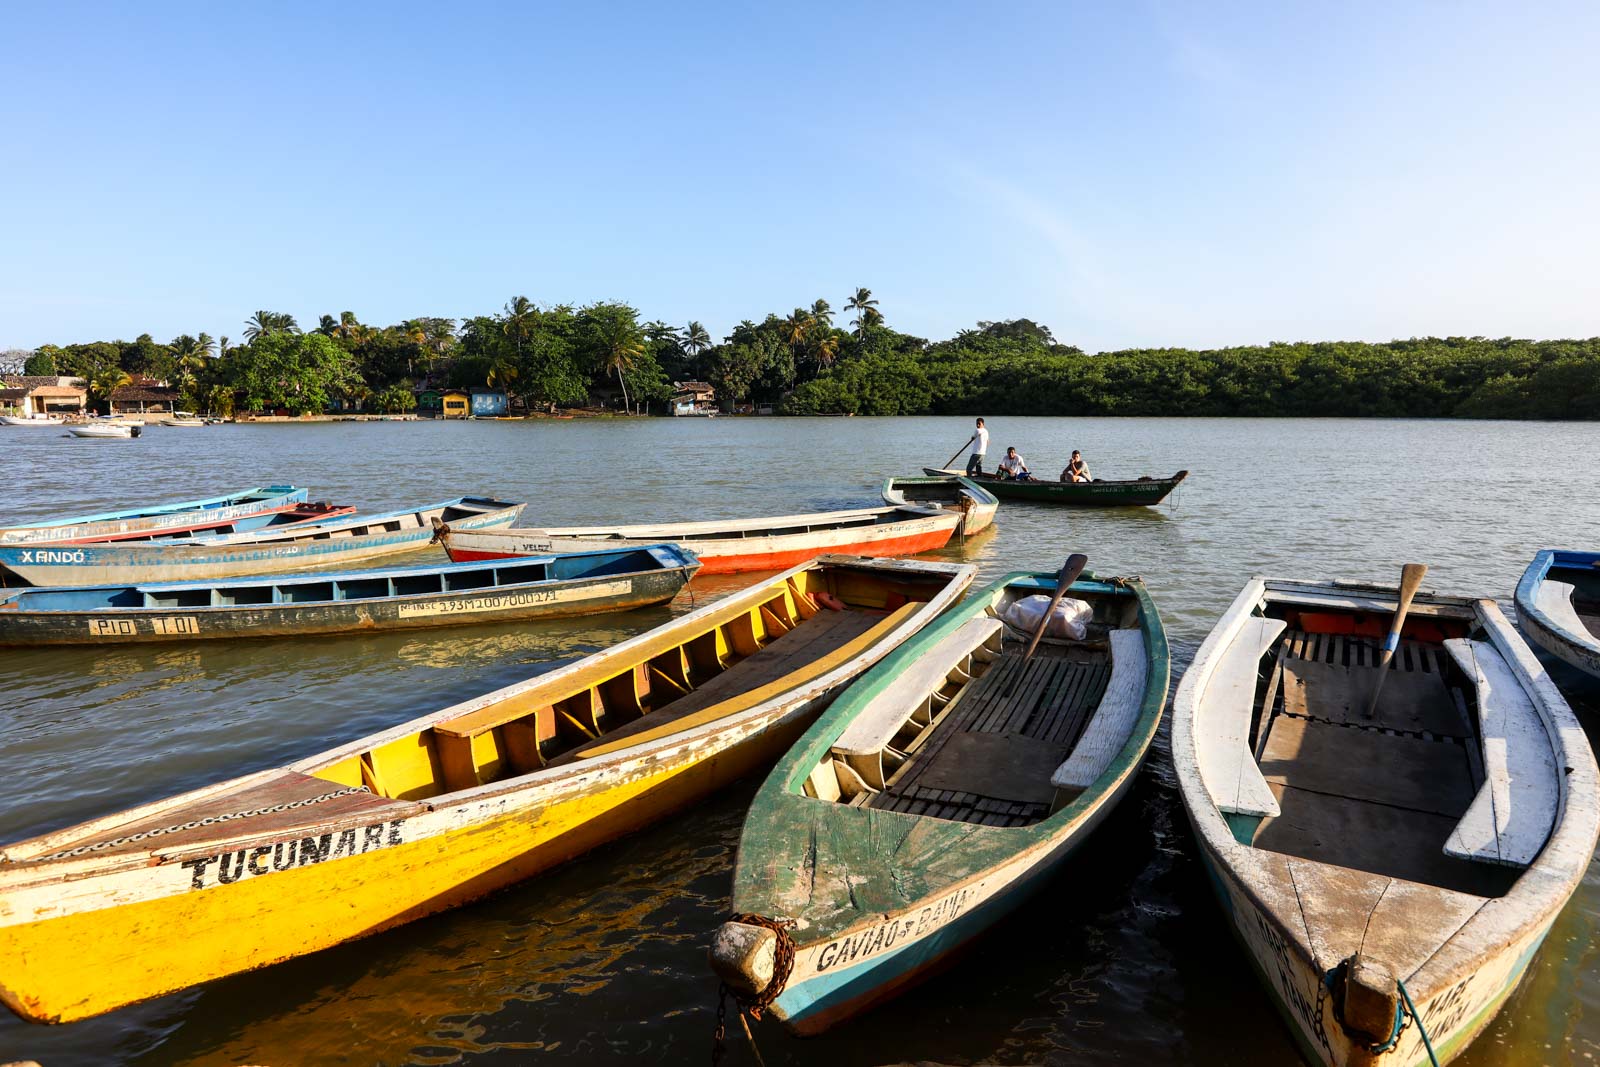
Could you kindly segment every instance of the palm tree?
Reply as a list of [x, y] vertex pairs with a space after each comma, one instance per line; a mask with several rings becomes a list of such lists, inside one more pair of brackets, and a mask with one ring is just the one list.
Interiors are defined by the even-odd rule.
[[280, 332], [299, 333], [299, 328], [293, 316], [285, 313], [262, 310], [256, 312], [254, 317], [246, 321], [245, 337], [248, 342], [252, 342], [258, 338]]
[[815, 320], [802, 308], [796, 308], [792, 314], [784, 321], [784, 337], [791, 346], [797, 350], [803, 346], [815, 324]]
[[338, 333], [339, 327], [338, 321], [331, 315], [323, 314], [320, 317], [318, 326], [316, 332], [329, 337], [333, 337]]
[[692, 321], [687, 325], [684, 336], [683, 346], [691, 355], [696, 356], [712, 346], [710, 335], [703, 325], [696, 321]]
[[831, 306], [826, 299], [819, 298], [813, 302], [810, 312], [811, 316], [824, 330], [832, 326], [831, 316], [832, 312]]
[[490, 367], [486, 376], [486, 383], [491, 387], [498, 387], [509, 394], [511, 385], [515, 382], [519, 375], [518, 369], [514, 363], [502, 357], [494, 362]]
[[131, 384], [131, 376], [120, 367], [114, 366], [102, 369], [89, 380], [89, 390], [92, 395], [106, 402], [106, 412], [110, 414], [112, 394], [118, 389]]
[[519, 361], [522, 354], [522, 345], [532, 334], [538, 324], [539, 310], [526, 296], [516, 296], [504, 306], [503, 332], [515, 343]]
[[197, 342], [197, 346], [202, 357], [208, 359], [212, 357], [216, 350], [216, 343], [206, 332], [202, 332], [198, 335]]
[[233, 349], [230, 345], [230, 339], [227, 335], [222, 335], [217, 342], [217, 357], [220, 359], [227, 357]]
[[846, 310], [857, 312], [853, 321], [858, 335], [871, 326], [881, 323], [882, 319], [881, 313], [877, 309], [878, 301], [873, 298], [870, 289], [859, 287], [845, 303]]
[[824, 369], [832, 366], [838, 354], [840, 342], [838, 332], [829, 329], [818, 340], [815, 346], [815, 356], [819, 368]]
[[631, 408], [624, 375], [645, 351], [645, 338], [630, 309], [623, 313], [618, 309], [618, 313], [597, 316], [595, 331], [601, 358], [601, 366], [615, 375], [622, 390], [625, 412]]

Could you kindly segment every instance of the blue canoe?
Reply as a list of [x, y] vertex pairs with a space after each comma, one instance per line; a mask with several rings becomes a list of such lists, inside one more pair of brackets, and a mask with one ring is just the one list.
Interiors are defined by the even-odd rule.
[[0, 544], [24, 544], [67, 541], [112, 540], [133, 535], [147, 535], [154, 531], [196, 531], [228, 525], [237, 530], [250, 530], [266, 525], [279, 510], [308, 501], [308, 490], [293, 486], [269, 486], [242, 490], [222, 496], [94, 514], [46, 520], [13, 527], [0, 528]]
[[21, 584], [37, 586], [132, 585], [154, 582], [202, 580], [337, 565], [424, 547], [433, 539], [435, 523], [448, 523], [451, 528], [471, 530], [512, 526], [522, 508], [522, 504], [475, 497], [461, 497], [419, 509], [353, 517], [320, 524], [289, 527], [280, 531], [204, 536], [176, 543], [86, 544], [30, 546], [0, 545], [0, 568], [13, 586]]
[[1593, 676], [1600, 677], [1600, 552], [1547, 550], [1538, 553], [1521, 578], [1514, 596], [1519, 619], [1527, 636], [1550, 653]]
[[644, 548], [467, 563], [204, 582], [26, 589], [0, 595], [0, 645], [22, 646], [133, 643], [242, 637], [303, 636], [564, 617], [630, 609], [670, 601], [699, 568], [699, 560], [690, 552], [666, 543]]

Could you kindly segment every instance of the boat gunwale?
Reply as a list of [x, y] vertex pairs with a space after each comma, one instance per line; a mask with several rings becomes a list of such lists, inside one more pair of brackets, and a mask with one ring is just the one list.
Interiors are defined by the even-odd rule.
[[[60, 532], [69, 527], [165, 518], [191, 512], [215, 511], [261, 503], [264, 511], [282, 504], [286, 505], [303, 504], [309, 499], [309, 489], [289, 485], [277, 486], [260, 486], [226, 495], [141, 509], [130, 509], [73, 517], [47, 522], [0, 527], [0, 546], [27, 543], [28, 539], [12, 536], [40, 531]], [[233, 517], [238, 518], [249, 517], [242, 514]]]
[[[1507, 946], [1534, 930], [1545, 928], [1563, 909], [1588, 868], [1600, 830], [1600, 775], [1584, 733], [1569, 705], [1493, 600], [1419, 591], [1411, 612], [1471, 619], [1482, 627], [1538, 710], [1557, 767], [1558, 805], [1554, 826], [1536, 858], [1501, 897], [1484, 897], [1390, 876], [1392, 880], [1441, 894], [1455, 893], [1483, 901], [1464, 922], [1432, 949], [1412, 971], [1396, 976], [1408, 982], [1420, 1010], [1445, 987], [1502, 955]], [[1270, 602], [1339, 607], [1351, 592], [1387, 593], [1386, 611], [1395, 610], [1396, 587], [1362, 582], [1310, 582], [1257, 576], [1249, 581], [1210, 631], [1180, 683], [1173, 702], [1171, 747], [1180, 798], [1208, 866], [1215, 862], [1214, 876], [1237, 887], [1262, 921], [1270, 923], [1313, 969], [1320, 967], [1306, 931], [1285, 924], [1263, 891], [1266, 865], [1278, 860], [1344, 872], [1347, 868], [1239, 843], [1210, 794], [1198, 764], [1195, 723], [1201, 700], [1219, 660], [1257, 609]], [[1270, 981], [1265, 989], [1276, 1003], [1281, 993]], [[1373, 610], [1362, 602], [1355, 610]]]
[[[498, 537], [544, 537], [558, 539], [613, 539], [622, 540], [653, 539], [673, 541], [696, 535], [731, 534], [751, 530], [772, 531], [782, 529], [785, 533], [769, 532], [766, 536], [783, 537], [840, 528], [851, 520], [870, 517], [879, 518], [878, 526], [917, 519], [942, 517], [947, 513], [943, 508], [911, 504], [885, 505], [874, 507], [783, 516], [742, 518], [729, 520], [577, 527], [519, 527], [483, 532]], [[791, 531], [795, 526], [819, 527], [815, 530]], [[906, 513], [903, 518], [887, 518], [897, 512]], [[703, 540], [717, 540], [715, 536], [703, 536]]]
[[[1591, 562], [1600, 561], [1600, 553], [1560, 549], [1543, 549], [1537, 552], [1519, 580], [1514, 596], [1514, 601], [1520, 620], [1533, 622], [1536, 628], [1541, 628], [1553, 638], [1575, 648], [1600, 657], [1600, 639], [1591, 633], [1578, 633], [1551, 617], [1537, 604], [1537, 590], [1550, 576], [1550, 569], [1564, 565], [1560, 557], [1581, 557]], [[1554, 649], [1550, 652], [1559, 655]]]
[[1018, 482], [1013, 479], [1001, 479], [986, 475], [973, 475], [958, 471], [954, 468], [924, 468], [925, 471], [937, 471], [942, 475], [968, 479], [981, 488], [991, 483], [1014, 485], [1066, 486], [1087, 485], [1106, 487], [1153, 488], [1166, 485], [1169, 489], [1186, 480], [1191, 471], [1181, 470], [1170, 476], [1149, 476], [1132, 479], [1092, 479], [1088, 482], [1062, 482], [1058, 480], [1033, 478], [1028, 481]]

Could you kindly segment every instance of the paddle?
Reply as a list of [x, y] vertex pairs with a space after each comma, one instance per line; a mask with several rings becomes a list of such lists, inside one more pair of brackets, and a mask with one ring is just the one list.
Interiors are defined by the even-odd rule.
[[1084, 554], [1074, 553], [1067, 558], [1060, 572], [1056, 588], [1048, 606], [1025, 653], [1024, 661], [1030, 658], [1042, 638], [1047, 627], [1054, 609], [1085, 568], [1088, 561]]
[[1383, 644], [1383, 652], [1379, 665], [1379, 674], [1365, 718], [1372, 720], [1375, 716], [1383, 684], [1386, 679], [1392, 659], [1398, 647], [1400, 634], [1415, 595], [1428, 569], [1426, 565], [1409, 563], [1403, 566], [1397, 607]]
[[962, 450], [966, 449], [976, 438], [976, 433], [958, 449], [941, 469], [945, 469], [950, 467], [960, 455]]

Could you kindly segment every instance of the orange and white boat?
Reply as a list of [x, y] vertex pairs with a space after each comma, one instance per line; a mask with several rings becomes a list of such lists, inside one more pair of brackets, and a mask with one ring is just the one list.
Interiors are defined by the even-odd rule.
[[436, 536], [453, 561], [461, 562], [540, 554], [613, 550], [624, 547], [674, 543], [696, 554], [703, 564], [701, 574], [780, 570], [828, 553], [878, 557], [906, 556], [944, 548], [962, 521], [962, 513], [930, 505], [905, 505], [787, 516], [669, 524], [459, 531], [440, 524]]

